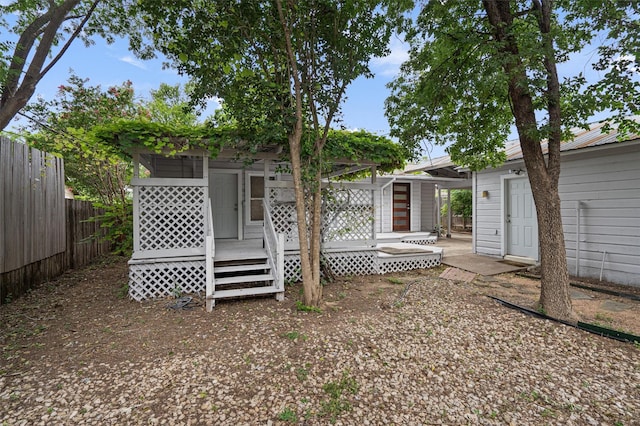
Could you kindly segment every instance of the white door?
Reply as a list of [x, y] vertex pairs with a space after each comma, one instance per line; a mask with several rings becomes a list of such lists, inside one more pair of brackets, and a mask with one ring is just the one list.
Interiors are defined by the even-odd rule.
[[238, 239], [238, 175], [235, 173], [209, 173], [209, 187], [214, 228], [214, 238], [219, 239], [225, 238], [232, 239]]
[[537, 221], [535, 207], [529, 182], [527, 178], [508, 179], [507, 206], [506, 216], [507, 242], [507, 254], [512, 255], [538, 259], [538, 246]]

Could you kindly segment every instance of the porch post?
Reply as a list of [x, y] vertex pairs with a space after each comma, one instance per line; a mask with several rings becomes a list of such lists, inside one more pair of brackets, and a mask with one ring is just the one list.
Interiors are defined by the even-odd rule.
[[452, 215], [451, 202], [451, 189], [447, 187], [447, 217], [448, 223], [447, 234], [447, 238], [451, 238]]
[[437, 218], [437, 235], [439, 239], [441, 231], [442, 226], [441, 219], [441, 210], [442, 200], [441, 189], [440, 185], [437, 185], [437, 201], [436, 206], [437, 210], [436, 214]]

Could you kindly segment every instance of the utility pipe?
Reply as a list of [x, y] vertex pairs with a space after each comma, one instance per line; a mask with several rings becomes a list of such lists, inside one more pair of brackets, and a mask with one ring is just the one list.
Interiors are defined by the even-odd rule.
[[600, 274], [599, 280], [602, 281], [602, 278], [604, 265], [606, 253], [606, 250], [603, 251], [603, 256], [601, 265]]

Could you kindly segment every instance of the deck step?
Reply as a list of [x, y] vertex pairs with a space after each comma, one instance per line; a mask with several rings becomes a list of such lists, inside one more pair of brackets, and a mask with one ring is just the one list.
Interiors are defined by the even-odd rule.
[[259, 274], [257, 275], [246, 275], [218, 278], [215, 279], [215, 286], [228, 284], [243, 283], [257, 282], [264, 281], [271, 281], [275, 278], [270, 274]]
[[278, 293], [282, 291], [274, 286], [265, 286], [261, 287], [244, 288], [229, 290], [216, 290], [212, 296], [213, 299], [236, 297], [258, 295], [267, 294]]
[[216, 251], [214, 258], [214, 262], [225, 262], [251, 259], [252, 260], [263, 260], [267, 258], [267, 254], [265, 250], [261, 249], [262, 250], [249, 250], [241, 252], [222, 252]]
[[214, 266], [214, 273], [218, 274], [219, 273], [224, 273], [246, 271], [265, 270], [269, 270], [270, 268], [269, 264], [265, 262], [266, 263], [252, 264], [235, 265], [223, 266]]

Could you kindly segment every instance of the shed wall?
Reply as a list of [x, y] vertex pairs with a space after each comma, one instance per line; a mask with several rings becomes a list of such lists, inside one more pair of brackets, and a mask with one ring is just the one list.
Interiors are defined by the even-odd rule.
[[[559, 189], [568, 266], [570, 274], [591, 278], [600, 278], [601, 267], [603, 280], [640, 287], [640, 152], [638, 144], [628, 143], [563, 156]], [[522, 163], [511, 163], [503, 167], [477, 173], [477, 187], [474, 196], [477, 217], [476, 236], [476, 250], [478, 254], [501, 256], [501, 223], [504, 219], [501, 210], [500, 175], [507, 173], [509, 169], [524, 167]], [[482, 191], [488, 191], [490, 195], [487, 199], [481, 197]]]

